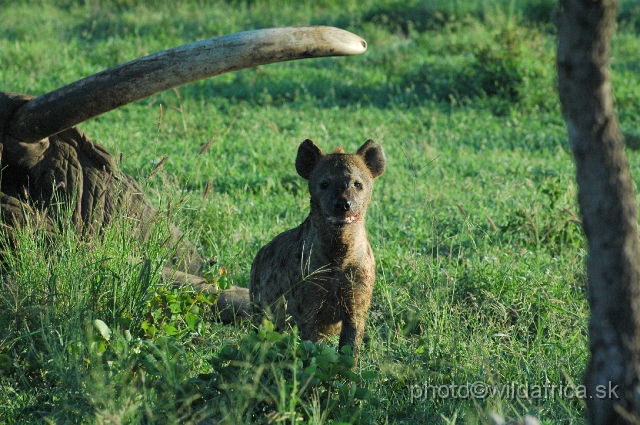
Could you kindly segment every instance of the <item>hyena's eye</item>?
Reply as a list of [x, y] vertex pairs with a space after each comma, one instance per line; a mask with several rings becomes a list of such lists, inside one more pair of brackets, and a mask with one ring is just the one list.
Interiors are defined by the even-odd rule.
[[320, 186], [321, 189], [327, 189], [329, 186], [329, 182], [327, 181], [322, 181], [319, 186]]
[[359, 190], [363, 189], [361, 188], [363, 187], [361, 182], [357, 181], [354, 184], [355, 188]]

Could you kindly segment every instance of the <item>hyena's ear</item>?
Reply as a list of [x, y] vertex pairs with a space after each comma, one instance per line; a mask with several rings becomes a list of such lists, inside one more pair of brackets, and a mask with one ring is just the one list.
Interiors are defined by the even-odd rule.
[[369, 169], [374, 179], [383, 174], [386, 166], [386, 158], [382, 146], [374, 141], [370, 139], [358, 149], [357, 154], [363, 157], [367, 166]]
[[319, 159], [320, 159], [323, 154], [322, 150], [310, 140], [306, 139], [298, 148], [295, 165], [298, 173], [303, 178], [308, 180]]

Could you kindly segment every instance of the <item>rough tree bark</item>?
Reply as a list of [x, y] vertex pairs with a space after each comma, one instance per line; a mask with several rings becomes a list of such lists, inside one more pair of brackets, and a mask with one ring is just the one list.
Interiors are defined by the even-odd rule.
[[588, 243], [587, 274], [591, 315], [589, 323], [589, 342], [591, 355], [585, 378], [589, 421], [593, 424], [612, 424], [637, 423], [640, 410], [640, 394], [638, 390], [640, 371], [640, 256], [638, 248], [637, 209], [634, 184], [631, 178], [624, 148], [624, 143], [615, 111], [609, 71], [609, 53], [617, 6], [615, 0], [560, 0], [557, 61], [560, 98], [577, 169], [578, 199]]

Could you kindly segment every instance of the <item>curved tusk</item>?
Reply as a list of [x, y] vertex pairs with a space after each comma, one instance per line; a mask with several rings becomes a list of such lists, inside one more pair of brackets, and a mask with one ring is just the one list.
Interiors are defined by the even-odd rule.
[[207, 39], [140, 58], [90, 76], [31, 100], [15, 112], [10, 121], [6, 134], [22, 142], [34, 142], [62, 131], [89, 119], [127, 104], [175, 87], [228, 72], [270, 63], [316, 57], [353, 55], [363, 53], [367, 47], [365, 40], [349, 32], [333, 27], [314, 26], [310, 27], [287, 27], [249, 31]]

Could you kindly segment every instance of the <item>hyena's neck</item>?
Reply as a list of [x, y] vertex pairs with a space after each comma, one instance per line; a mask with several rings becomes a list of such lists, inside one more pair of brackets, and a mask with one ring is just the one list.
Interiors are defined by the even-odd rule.
[[359, 256], [362, 250], [366, 250], [368, 243], [368, 239], [365, 227], [364, 213], [357, 222], [340, 226], [331, 225], [322, 214], [315, 214], [312, 212], [302, 225], [306, 227], [306, 233], [309, 239], [312, 239], [314, 245], [313, 250], [321, 253], [332, 261], [340, 263], [346, 259], [353, 256]]

